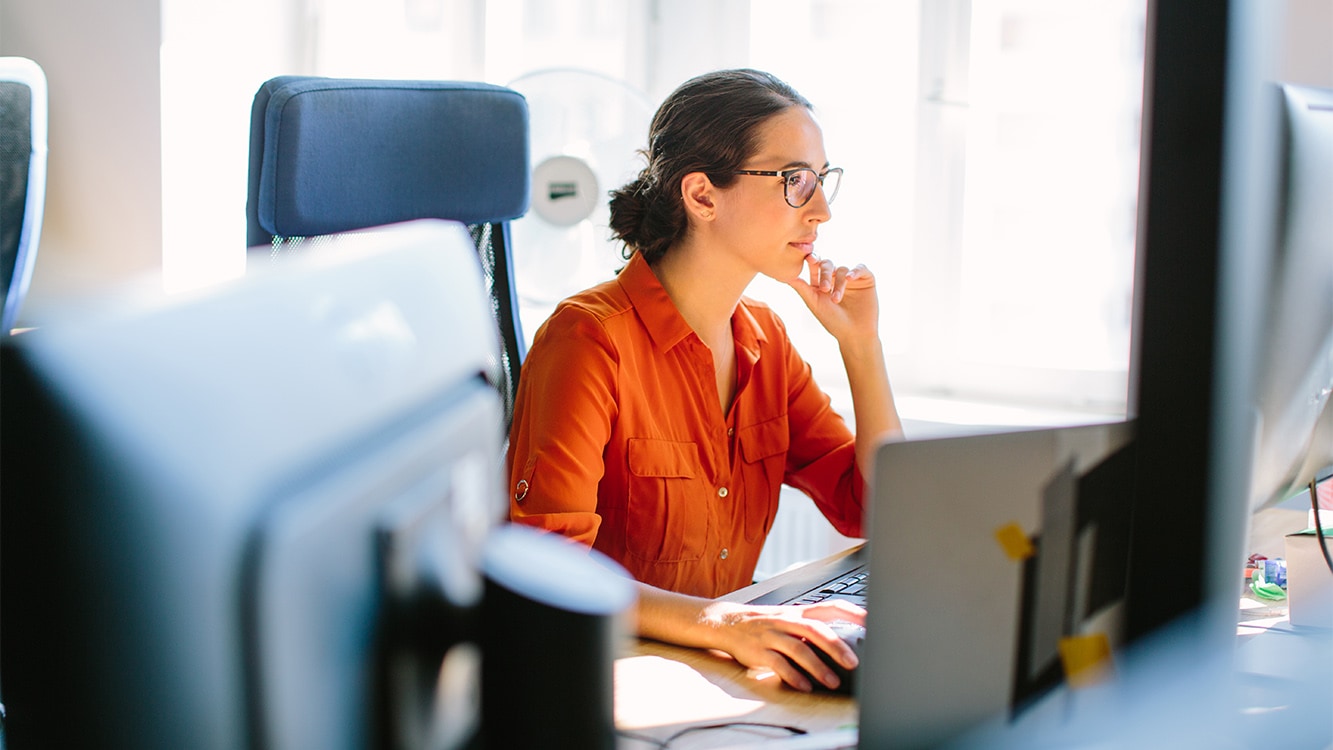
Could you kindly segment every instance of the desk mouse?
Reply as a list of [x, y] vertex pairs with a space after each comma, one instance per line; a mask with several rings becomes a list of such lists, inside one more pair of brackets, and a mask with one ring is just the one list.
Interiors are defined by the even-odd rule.
[[[832, 689], [815, 679], [803, 668], [797, 667], [810, 681], [816, 691], [829, 692], [851, 695], [855, 687], [857, 670], [849, 670], [837, 662], [832, 656], [822, 649], [812, 645], [812, 650], [838, 675], [840, 682], [838, 688]], [[845, 621], [835, 621], [828, 623], [834, 632], [850, 647], [859, 659], [864, 658], [863, 645], [866, 631], [864, 626]]]

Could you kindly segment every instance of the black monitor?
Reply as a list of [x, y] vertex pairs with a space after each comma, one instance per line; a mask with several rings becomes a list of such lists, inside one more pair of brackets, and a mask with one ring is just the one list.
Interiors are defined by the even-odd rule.
[[1253, 510], [1286, 497], [1333, 461], [1333, 410], [1328, 405], [1333, 376], [1333, 179], [1333, 129], [1328, 92], [1278, 85], [1276, 75], [1286, 4], [1257, 0], [1161, 0], [1149, 3], [1145, 95], [1132, 404], [1138, 424], [1138, 461], [1126, 627], [1129, 640], [1146, 638], [1170, 626], [1178, 638], [1225, 648], [1234, 638], [1248, 524]]
[[477, 547], [504, 512], [500, 479], [503, 430], [500, 400], [486, 378], [499, 352], [474, 247], [461, 225], [428, 220], [311, 244], [310, 252], [205, 291], [153, 301], [102, 302], [37, 319], [37, 329], [6, 340], [3, 349], [3, 495], [0, 547], [0, 667], [9, 741], [13, 747], [266, 748], [457, 747], [477, 736], [481, 663], [471, 624], [483, 591]]

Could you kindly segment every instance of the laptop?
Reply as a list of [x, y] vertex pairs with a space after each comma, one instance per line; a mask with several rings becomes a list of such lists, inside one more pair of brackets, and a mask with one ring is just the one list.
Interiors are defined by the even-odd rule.
[[874, 498], [868, 521], [871, 586], [859, 698], [861, 746], [929, 747], [953, 741], [968, 732], [998, 729], [1038, 712], [1062, 710], [1041, 699], [1067, 680], [1094, 680], [1119, 642], [1128, 554], [1133, 459], [1132, 422], [1117, 422], [883, 444], [877, 454]]
[[861, 747], [925, 747], [942, 745], [975, 731], [989, 731], [1043, 712], [1061, 712], [1042, 698], [1070, 679], [1093, 679], [1118, 644], [1128, 557], [1129, 496], [1132, 464], [1132, 422], [1116, 422], [885, 443], [878, 449], [867, 544], [858, 552], [811, 568], [791, 582], [754, 600], [758, 603], [807, 603], [829, 597], [848, 597], [868, 608], [867, 633], [858, 690]]

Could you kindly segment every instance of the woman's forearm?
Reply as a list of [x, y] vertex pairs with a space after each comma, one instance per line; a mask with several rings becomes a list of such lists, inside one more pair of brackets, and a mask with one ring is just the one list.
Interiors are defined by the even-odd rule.
[[874, 468], [874, 459], [877, 446], [886, 439], [901, 437], [902, 427], [889, 382], [882, 343], [876, 338], [853, 346], [840, 346], [852, 396], [856, 439], [856, 457], [864, 478], [869, 482]]

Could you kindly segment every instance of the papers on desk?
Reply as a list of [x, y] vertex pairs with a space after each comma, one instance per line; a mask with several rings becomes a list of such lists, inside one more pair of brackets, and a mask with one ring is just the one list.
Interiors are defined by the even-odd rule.
[[619, 729], [629, 729], [722, 721], [749, 716], [764, 706], [764, 701], [737, 697], [705, 678], [694, 668], [678, 661], [651, 655], [620, 658], [615, 664], [615, 689], [616, 723]]

